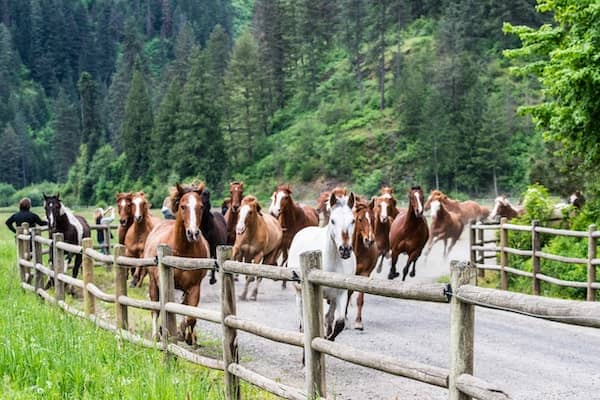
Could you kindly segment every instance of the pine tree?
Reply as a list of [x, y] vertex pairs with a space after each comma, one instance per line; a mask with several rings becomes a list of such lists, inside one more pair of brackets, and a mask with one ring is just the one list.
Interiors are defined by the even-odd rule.
[[4, 157], [2, 163], [0, 163], [0, 182], [5, 182], [17, 187], [23, 187], [23, 179], [22, 172], [20, 167], [22, 162], [22, 149], [20, 145], [19, 139], [14, 129], [11, 125], [7, 125], [0, 136], [0, 143], [2, 143]]
[[176, 117], [179, 109], [179, 96], [181, 92], [181, 88], [176, 81], [172, 81], [169, 86], [165, 95], [162, 100], [157, 113], [152, 134], [151, 149], [151, 167], [152, 175], [160, 177], [160, 179], [165, 179], [169, 176], [170, 170], [170, 161], [172, 158], [170, 155], [171, 144], [175, 141], [177, 133]]
[[361, 100], [364, 96], [363, 81], [362, 71], [364, 55], [362, 53], [362, 48], [365, 39], [366, 19], [366, 15], [367, 3], [363, 0], [346, 0], [342, 2], [341, 8], [343, 13], [342, 16], [343, 42], [349, 54], [350, 61], [356, 80]]
[[390, 25], [390, 19], [393, 14], [389, 12], [390, 4], [390, 0], [377, 0], [370, 6], [370, 16], [371, 24], [370, 37], [374, 44], [372, 50], [372, 57], [377, 61], [376, 72], [378, 83], [380, 102], [380, 110], [385, 109], [385, 75], [386, 71], [385, 56], [387, 47], [386, 36], [387, 27]]
[[139, 60], [135, 64], [129, 93], [126, 100], [125, 111], [121, 133], [121, 147], [126, 155], [129, 164], [131, 168], [133, 178], [137, 178], [144, 177], [149, 168], [149, 152], [148, 145], [151, 141], [153, 125], [153, 120], [151, 102], [144, 81]]
[[210, 187], [219, 187], [228, 168], [227, 161], [224, 157], [224, 145], [222, 133], [220, 127], [220, 116], [218, 106], [213, 103], [209, 94], [211, 76], [207, 55], [201, 52], [192, 56], [192, 65], [182, 92], [180, 103], [180, 110], [177, 115], [177, 133], [171, 153], [171, 158], [175, 172], [184, 177], [203, 176]]
[[63, 182], [66, 180], [69, 169], [76, 159], [78, 154], [80, 144], [79, 127], [80, 123], [75, 105], [71, 102], [65, 92], [61, 89], [55, 104], [53, 127], [54, 131], [54, 144], [60, 151], [54, 152], [54, 173], [58, 181]]
[[94, 81], [89, 73], [83, 72], [78, 82], [78, 87], [80, 96], [82, 133], [81, 132], [82, 143], [87, 144], [87, 154], [90, 159], [98, 148], [105, 142], [105, 138], [102, 129], [99, 111], [99, 104], [97, 83]]

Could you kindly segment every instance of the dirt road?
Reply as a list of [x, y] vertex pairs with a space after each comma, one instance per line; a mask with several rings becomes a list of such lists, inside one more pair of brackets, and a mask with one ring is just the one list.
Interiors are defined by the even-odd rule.
[[[600, 330], [560, 324], [478, 307], [476, 311], [475, 344], [475, 376], [493, 382], [510, 394], [513, 399], [532, 400], [600, 399]], [[449, 305], [398, 300], [366, 295], [363, 318], [365, 325], [365, 331], [348, 329], [341, 333], [337, 341], [361, 349], [446, 368], [449, 357]], [[329, 395], [337, 399], [447, 399], [447, 390], [374, 371], [327, 357], [327, 384]], [[299, 387], [303, 387], [303, 373], [300, 349], [275, 343], [240, 332], [239, 343], [241, 363], [273, 379]], [[258, 302], [238, 302], [238, 315], [279, 328], [293, 330], [297, 329], [294, 289], [281, 290], [281, 283], [264, 280], [260, 290]], [[449, 273], [448, 263], [441, 258], [441, 247], [439, 243], [426, 261], [423, 257], [417, 264], [417, 275], [412, 281], [431, 282]], [[217, 286], [210, 286], [205, 281], [202, 296], [202, 307], [219, 309]], [[468, 232], [466, 232], [450, 255], [450, 259], [468, 260]], [[200, 322], [199, 329], [211, 336], [220, 337], [220, 327], [206, 322]], [[373, 279], [385, 279], [390, 265], [385, 265], [382, 273], [373, 275]], [[353, 304], [348, 316], [351, 323], [356, 313]], [[236, 290], [240, 294], [242, 282], [238, 282]], [[406, 259], [401, 258], [398, 265], [403, 265]]]

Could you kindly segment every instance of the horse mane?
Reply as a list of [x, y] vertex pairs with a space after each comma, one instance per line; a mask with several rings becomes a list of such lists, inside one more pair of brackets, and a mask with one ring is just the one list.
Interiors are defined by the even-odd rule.
[[384, 186], [383, 188], [382, 186], [381, 193], [382, 195], [385, 194], [393, 195], [393, 188], [389, 186]]
[[354, 207], [357, 213], [364, 209], [369, 207], [369, 204], [365, 201], [361, 199], [362, 200], [357, 200], [356, 197], [358, 196], [355, 196], [355, 202]]
[[262, 215], [261, 208], [260, 204], [259, 204], [258, 200], [255, 196], [251, 195], [247, 195], [242, 199], [242, 203], [249, 204], [249, 205], [256, 204], [257, 212], [260, 214], [258, 215]]
[[276, 187], [276, 191], [284, 191], [288, 193], [288, 195], [293, 193], [293, 192], [289, 184], [281, 184]]
[[197, 192], [201, 197], [206, 185], [202, 182], [197, 183], [193, 183], [189, 184], [181, 185], [179, 183], [175, 186], [170, 188], [171, 210], [174, 214], [177, 213], [179, 207], [179, 203], [182, 197], [186, 194], [192, 192]]

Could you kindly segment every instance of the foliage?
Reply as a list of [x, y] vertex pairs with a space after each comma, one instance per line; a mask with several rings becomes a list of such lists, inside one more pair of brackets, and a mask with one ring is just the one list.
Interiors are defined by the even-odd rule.
[[0, 207], [4, 207], [15, 204], [13, 202], [13, 197], [16, 192], [15, 188], [11, 185], [6, 183], [1, 183], [0, 181]]
[[19, 200], [25, 197], [31, 198], [30, 199], [33, 207], [43, 206], [43, 194], [54, 194], [61, 193], [62, 186], [58, 184], [50, 182], [40, 182], [42, 183], [33, 184], [29, 186], [22, 188], [12, 194], [11, 200], [12, 204], [18, 204]]

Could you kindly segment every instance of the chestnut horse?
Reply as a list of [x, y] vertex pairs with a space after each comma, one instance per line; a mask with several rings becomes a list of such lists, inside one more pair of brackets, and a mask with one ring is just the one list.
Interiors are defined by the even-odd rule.
[[[309, 226], [299, 231], [292, 241], [289, 254], [289, 267], [296, 271], [301, 271], [300, 264], [300, 256], [303, 252], [320, 250], [322, 256], [323, 270], [327, 272], [333, 272], [354, 275], [356, 270], [356, 259], [353, 251], [352, 240], [354, 233], [355, 218], [352, 209], [355, 201], [353, 192], [349, 196], [337, 197], [333, 192], [328, 200], [331, 212], [329, 224], [324, 227]], [[342, 289], [323, 287], [322, 295], [328, 301], [329, 307], [325, 317], [325, 338], [332, 341], [343, 331], [345, 324], [345, 306], [347, 302], [348, 290]], [[296, 298], [300, 330], [302, 331], [302, 310], [303, 306], [302, 301], [301, 288], [296, 284]]]
[[[375, 245], [374, 222], [374, 211], [366, 202], [360, 201], [356, 201], [354, 206], [355, 224], [353, 240], [353, 248], [356, 258], [356, 275], [369, 277], [375, 267], [378, 256], [378, 252]], [[362, 310], [364, 303], [364, 293], [359, 292], [357, 298], [357, 312], [356, 319], [354, 323], [354, 329], [363, 330], [364, 326], [362, 322]], [[347, 319], [348, 307], [353, 291], [349, 289], [345, 314]]]
[[503, 195], [496, 197], [494, 207], [489, 217], [492, 220], [498, 217], [505, 217], [510, 220], [510, 219], [515, 218], [524, 214], [526, 210], [522, 207], [513, 207], [512, 205], [506, 197]]
[[463, 224], [467, 224], [477, 220], [483, 221], [483, 220], [487, 219], [490, 213], [488, 208], [480, 205], [476, 201], [469, 200], [461, 202], [451, 199], [444, 193], [438, 190], [433, 190], [430, 194], [425, 205], [425, 210], [428, 210], [432, 201], [437, 200], [443, 203], [446, 209], [460, 215]]
[[236, 238], [236, 226], [239, 215], [239, 210], [243, 197], [243, 192], [244, 186], [243, 182], [232, 182], [230, 185], [230, 198], [225, 201], [223, 205], [224, 209], [226, 206], [226, 211], [224, 215], [226, 223], [227, 235], [227, 245], [233, 245]]
[[336, 187], [331, 191], [327, 191], [321, 192], [317, 199], [317, 203], [316, 210], [320, 217], [319, 226], [326, 226], [329, 222], [330, 213], [329, 204], [329, 199], [332, 191], [334, 192], [338, 198], [348, 195], [346, 188]]
[[377, 273], [381, 272], [383, 262], [384, 258], [390, 258], [390, 245], [389, 234], [392, 223], [398, 214], [397, 202], [393, 194], [393, 189], [390, 187], [382, 187], [380, 195], [371, 199], [370, 206], [374, 211], [374, 222], [375, 238], [378, 255]]
[[[430, 253], [431, 249], [436, 242], [443, 239], [444, 247], [443, 255], [445, 259], [456, 243], [462, 233], [464, 225], [461, 220], [460, 215], [451, 211], [447, 210], [443, 203], [438, 200], [431, 201], [431, 214], [432, 220], [430, 229], [431, 231], [425, 253], [426, 257]], [[448, 240], [450, 240], [449, 247], [447, 244]]]
[[[216, 259], [216, 250], [217, 246], [227, 244], [227, 228], [225, 219], [221, 213], [211, 211], [210, 192], [205, 188], [202, 193], [204, 207], [203, 208], [203, 214], [200, 228], [202, 233], [209, 245], [210, 257]], [[211, 270], [209, 282], [212, 285], [216, 283], [215, 270]]]
[[[239, 261], [259, 263], [270, 265], [277, 265], [277, 259], [280, 253], [281, 243], [283, 235], [283, 231], [275, 217], [269, 214], [263, 213], [257, 199], [253, 196], [247, 196], [242, 200], [239, 212], [239, 218], [236, 227], [236, 238], [232, 252], [232, 260]], [[249, 284], [254, 278], [247, 275], [244, 289], [240, 296], [240, 300], [246, 300]], [[256, 300], [261, 277], [257, 277], [255, 287], [250, 297], [250, 300]]]
[[393, 279], [400, 275], [396, 270], [396, 264], [398, 257], [401, 253], [405, 253], [409, 256], [407, 262], [403, 269], [403, 273], [402, 280], [404, 281], [412, 263], [411, 277], [415, 277], [415, 272], [416, 262], [421, 254], [429, 236], [429, 232], [427, 222], [423, 214], [423, 202], [424, 198], [423, 191], [420, 186], [413, 186], [409, 192], [409, 199], [408, 210], [399, 214], [394, 220], [390, 229], [390, 243], [392, 255], [392, 262], [390, 271], [388, 275], [388, 279]]
[[[149, 234], [156, 225], [162, 221], [160, 219], [152, 216], [149, 211], [150, 205], [145, 196], [144, 192], [136, 192], [131, 195], [131, 200], [133, 212], [133, 223], [126, 232], [125, 239], [125, 256], [137, 258], [141, 258], [143, 254], [146, 240]], [[130, 287], [141, 287], [143, 280], [147, 273], [147, 268], [136, 268], [133, 274], [132, 280], [130, 282]]]
[[[292, 191], [289, 185], [285, 184], [277, 187], [271, 198], [271, 203], [269, 211], [279, 222], [283, 231], [283, 236], [281, 242], [282, 265], [286, 266], [288, 258], [288, 251], [293, 238], [299, 230], [309, 226], [319, 226], [319, 216], [316, 210], [310, 206], [296, 204], [291, 197]], [[285, 280], [282, 285], [285, 287]]]
[[[204, 189], [204, 184], [195, 185], [182, 186], [178, 183], [171, 193], [172, 212], [176, 215], [176, 220], [164, 220], [154, 228], [147, 238], [144, 250], [144, 258], [157, 256], [157, 248], [159, 244], [166, 244], [172, 249], [173, 255], [182, 257], [205, 258], [209, 257], [209, 247], [200, 230], [204, 206], [202, 198], [202, 193]], [[206, 274], [206, 270], [186, 270], [174, 269], [174, 282], [175, 288], [184, 291], [183, 304], [197, 306], [200, 300], [201, 282]], [[189, 344], [194, 344], [196, 340], [194, 329], [196, 322], [195, 318], [186, 317], [181, 323], [177, 337]], [[149, 270], [150, 279], [149, 286], [149, 296], [152, 301], [159, 301], [159, 275], [158, 268], [152, 266]], [[153, 310], [153, 338], [158, 336], [158, 313]]]
[[130, 192], [116, 193], [115, 195], [117, 204], [117, 208], [119, 217], [118, 236], [119, 244], [125, 245], [125, 237], [128, 229], [133, 223], [133, 216], [132, 195]]

